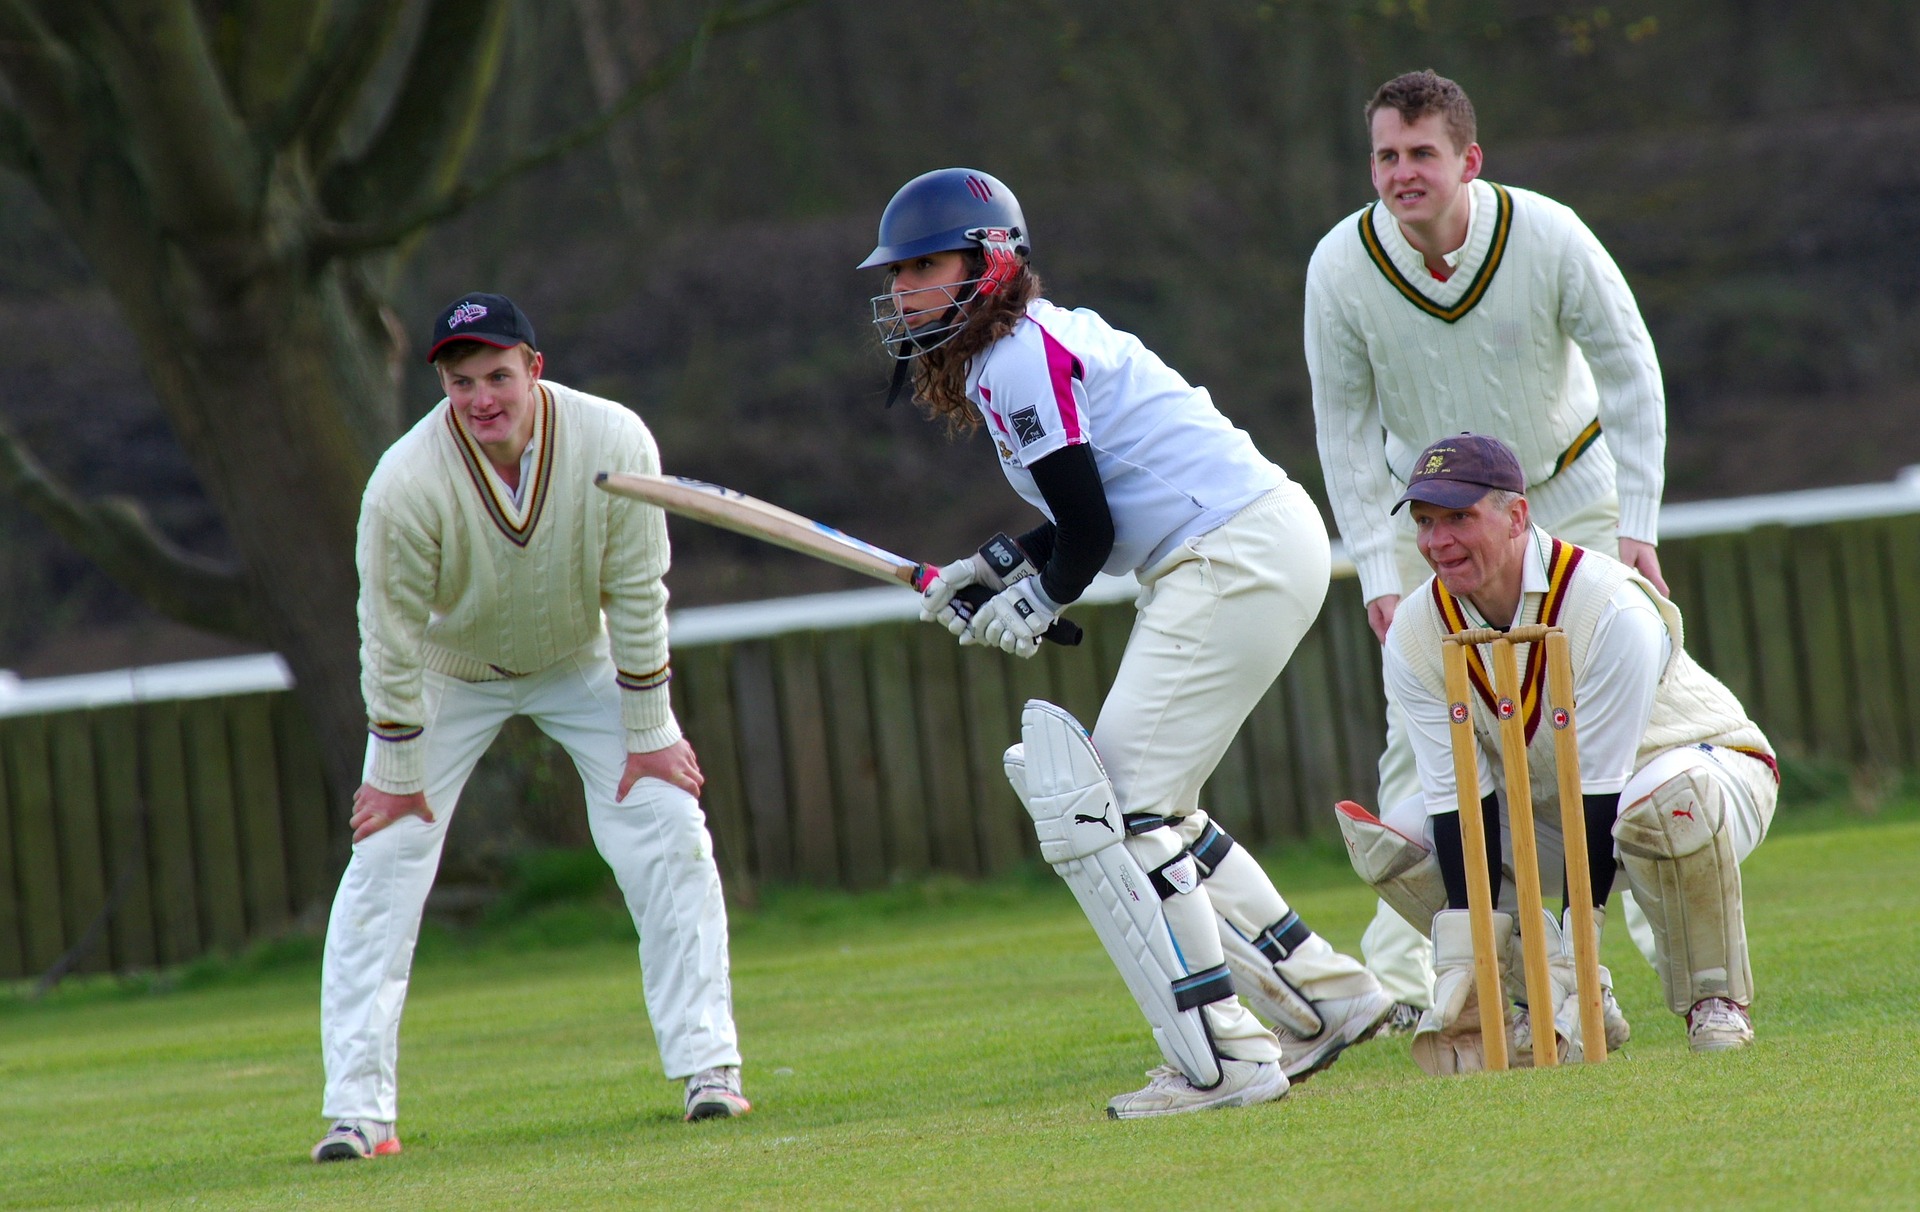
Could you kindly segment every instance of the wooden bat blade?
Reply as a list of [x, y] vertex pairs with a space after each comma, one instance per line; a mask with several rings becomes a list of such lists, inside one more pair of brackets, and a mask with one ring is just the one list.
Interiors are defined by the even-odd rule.
[[[923, 590], [935, 570], [803, 516], [723, 486], [684, 477], [599, 472], [595, 483], [605, 491], [650, 503], [676, 515], [688, 517], [814, 557], [875, 578]], [[1045, 634], [1051, 642], [1072, 646], [1083, 642], [1082, 629], [1070, 619], [1056, 619]], [[986, 587], [972, 584], [954, 596], [967, 604], [964, 618], [994, 595]]]
[[600, 489], [650, 503], [669, 512], [694, 519], [811, 556], [872, 577], [919, 587], [924, 578], [923, 565], [850, 536], [829, 526], [723, 486], [684, 477], [601, 472], [595, 479]]

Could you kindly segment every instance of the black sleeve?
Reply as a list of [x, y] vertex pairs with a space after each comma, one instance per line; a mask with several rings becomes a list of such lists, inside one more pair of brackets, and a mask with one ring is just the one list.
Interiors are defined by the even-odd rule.
[[1078, 599], [1107, 560], [1114, 544], [1114, 529], [1108, 502], [1089, 444], [1079, 442], [1039, 459], [1028, 469], [1055, 519], [1020, 536], [1017, 541], [1040, 569], [1041, 588], [1049, 598], [1063, 606]]

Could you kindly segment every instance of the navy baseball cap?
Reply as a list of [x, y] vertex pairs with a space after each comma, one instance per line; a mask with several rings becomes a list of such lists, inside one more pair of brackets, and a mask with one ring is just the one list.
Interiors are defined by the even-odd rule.
[[1389, 513], [1396, 513], [1409, 502], [1419, 501], [1451, 509], [1468, 508], [1494, 489], [1523, 493], [1526, 489], [1525, 476], [1513, 451], [1500, 440], [1482, 435], [1464, 433], [1432, 443], [1421, 453], [1409, 485]]
[[483, 293], [470, 293], [456, 300], [441, 313], [435, 323], [427, 360], [431, 364], [444, 346], [456, 341], [472, 341], [508, 350], [523, 343], [537, 350], [533, 326], [511, 300], [502, 295]]

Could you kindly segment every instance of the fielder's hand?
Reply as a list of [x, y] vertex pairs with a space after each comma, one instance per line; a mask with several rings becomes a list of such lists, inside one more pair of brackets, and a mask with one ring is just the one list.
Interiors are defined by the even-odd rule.
[[423, 792], [396, 794], [383, 791], [369, 783], [363, 783], [356, 791], [353, 803], [354, 810], [349, 822], [353, 842], [357, 843], [404, 816], [417, 815], [430, 824], [435, 820]]
[[1041, 638], [1057, 616], [1057, 607], [1039, 590], [1039, 577], [1028, 577], [1011, 585], [981, 606], [968, 626], [968, 632], [974, 641], [1025, 658], [1030, 658], [1037, 653]]
[[647, 753], [628, 753], [623, 775], [617, 787], [616, 801], [624, 802], [630, 789], [643, 777], [651, 777], [680, 788], [697, 797], [704, 783], [704, 777], [691, 744], [684, 737], [668, 747]]

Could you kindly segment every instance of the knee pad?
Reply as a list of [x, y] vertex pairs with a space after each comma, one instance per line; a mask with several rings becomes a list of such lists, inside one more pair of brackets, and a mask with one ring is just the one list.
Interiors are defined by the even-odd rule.
[[1163, 1055], [1198, 1087], [1212, 1087], [1221, 1081], [1220, 1061], [1203, 1010], [1209, 1004], [1235, 997], [1229, 968], [1211, 947], [1213, 923], [1205, 922], [1205, 937], [1195, 940], [1192, 922], [1177, 930], [1167, 911], [1198, 892], [1201, 876], [1193, 855], [1164, 820], [1154, 816], [1129, 824], [1123, 819], [1106, 773], [1084, 729], [1068, 712], [1042, 700], [1029, 700], [1022, 714], [1022, 742], [1004, 755], [1009, 778], [1034, 821], [1043, 856], [1069, 886], [1151, 1026]]
[[1429, 932], [1435, 916], [1449, 906], [1438, 863], [1428, 846], [1388, 826], [1359, 804], [1344, 800], [1336, 806], [1337, 818], [1352, 866], [1361, 879], [1375, 889], [1380, 898], [1423, 935]]
[[1745, 935], [1739, 867], [1726, 817], [1725, 792], [1708, 770], [1692, 766], [1667, 779], [1625, 808], [1613, 829], [1628, 882], [1655, 935], [1659, 958], [1658, 969], [1670, 1010], [1682, 1015], [1704, 997], [1724, 997], [1744, 1006], [1752, 1000], [1752, 982]]

